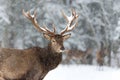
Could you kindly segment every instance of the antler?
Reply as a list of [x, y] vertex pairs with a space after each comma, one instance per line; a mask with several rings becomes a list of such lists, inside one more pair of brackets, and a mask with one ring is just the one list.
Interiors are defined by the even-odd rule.
[[[76, 13], [74, 9], [72, 9], [72, 13], [70, 17], [65, 15], [65, 13], [62, 11], [62, 14], [64, 18], [67, 20], [68, 23], [66, 27], [64, 30], [62, 30], [60, 34], [63, 35], [65, 33], [73, 30], [77, 24], [77, 18], [78, 18], [78, 15]], [[72, 23], [75, 21], [75, 23], [72, 25]], [[76, 21], [75, 20], [76, 20]]]
[[23, 10], [22, 12], [25, 17], [31, 21], [36, 29], [40, 32], [46, 33], [51, 35], [55, 35], [55, 28], [53, 32], [49, 30], [45, 25], [44, 28], [39, 26], [39, 25], [36, 19], [36, 10], [35, 10], [33, 15], [30, 14], [30, 11], [26, 12]]

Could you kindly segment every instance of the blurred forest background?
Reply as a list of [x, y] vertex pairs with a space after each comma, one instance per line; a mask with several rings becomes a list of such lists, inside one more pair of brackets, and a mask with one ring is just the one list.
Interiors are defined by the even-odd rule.
[[[73, 36], [64, 43], [66, 49], [70, 49], [74, 51], [73, 52], [72, 56], [74, 57], [66, 57], [69, 55], [65, 54], [64, 53], [63, 60], [62, 64], [87, 64], [96, 65], [96, 53], [99, 49], [100, 50], [101, 45], [101, 41], [104, 45], [104, 49], [108, 51], [106, 51], [105, 61], [105, 65], [112, 66], [120, 67], [120, 0], [0, 0], [0, 39], [1, 47], [13, 48], [24, 49], [31, 47], [37, 46], [44, 47], [47, 45], [48, 41], [43, 38], [42, 34], [36, 31], [33, 26], [31, 22], [25, 18], [22, 14], [22, 10], [28, 11], [28, 10], [32, 13], [36, 8], [37, 12], [37, 20], [42, 27], [45, 23], [47, 25], [50, 30], [52, 27], [53, 22], [57, 28], [58, 33], [63, 29], [65, 28], [66, 24], [66, 22], [61, 13], [62, 9], [66, 14], [70, 15], [71, 8], [74, 8], [79, 15], [78, 26], [71, 32]], [[77, 50], [83, 51], [86, 55], [87, 50], [92, 50], [89, 52], [89, 56], [85, 59], [87, 61], [82, 61], [83, 57], [79, 56], [79, 52], [77, 55]]]

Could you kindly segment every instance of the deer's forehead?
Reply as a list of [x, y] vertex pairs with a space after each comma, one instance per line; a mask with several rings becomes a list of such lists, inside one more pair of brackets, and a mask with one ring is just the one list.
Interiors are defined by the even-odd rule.
[[63, 36], [58, 34], [57, 34], [53, 36], [52, 35], [52, 39], [58, 40], [62, 40]]

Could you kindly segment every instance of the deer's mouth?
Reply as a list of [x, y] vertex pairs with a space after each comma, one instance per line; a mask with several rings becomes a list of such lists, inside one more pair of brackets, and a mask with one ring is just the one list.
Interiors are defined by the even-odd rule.
[[60, 50], [59, 52], [62, 53], [60, 52], [64, 52], [64, 50]]

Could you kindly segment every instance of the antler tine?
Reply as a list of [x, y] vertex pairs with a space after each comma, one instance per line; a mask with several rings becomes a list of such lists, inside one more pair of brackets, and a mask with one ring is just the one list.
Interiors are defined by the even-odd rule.
[[[61, 34], [64, 34], [65, 33], [73, 30], [77, 24], [78, 20], [77, 21], [78, 16], [75, 11], [76, 10], [72, 9], [72, 13], [70, 17], [65, 15], [65, 13], [63, 11], [62, 13], [64, 17], [67, 21], [68, 23], [65, 29], [61, 31], [60, 35]], [[75, 20], [75, 22], [72, 26], [72, 24]]]
[[55, 23], [52, 24], [53, 27], [53, 31], [55, 34], [56, 30], [56, 26], [53, 24]]
[[54, 30], [53, 32], [48, 29], [46, 25], [44, 25], [44, 29], [46, 30], [48, 34], [52, 35], [56, 35], [55, 34]]
[[46, 33], [52, 35], [56, 34], [55, 33], [50, 31], [45, 25], [44, 28], [40, 27], [36, 19], [36, 14], [37, 16], [36, 10], [35, 10], [33, 15], [30, 14], [30, 11], [26, 12], [24, 10], [24, 8], [22, 12], [24, 16], [31, 21], [36, 29], [40, 32]]
[[69, 16], [66, 16], [64, 12], [62, 11], [64, 10], [61, 11], [63, 16], [66, 20], [68, 22], [69, 22], [68, 17]]

